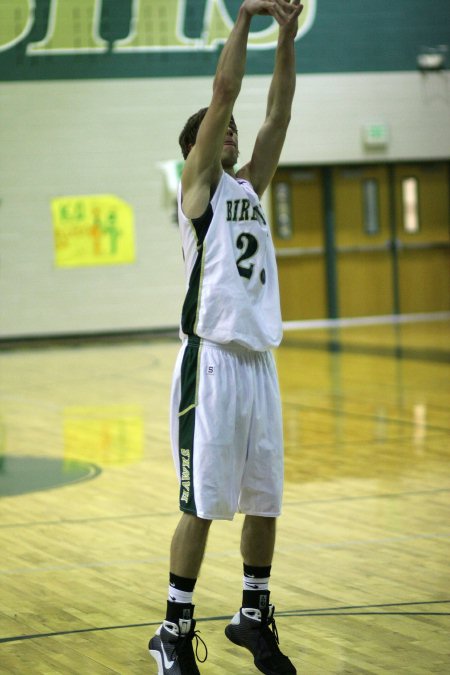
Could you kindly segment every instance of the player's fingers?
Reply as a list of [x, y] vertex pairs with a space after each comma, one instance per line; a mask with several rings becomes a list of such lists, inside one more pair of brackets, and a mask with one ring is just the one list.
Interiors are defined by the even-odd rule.
[[270, 13], [277, 21], [281, 25], [285, 25], [289, 20], [291, 16], [293, 9], [293, 5], [287, 0], [275, 0], [272, 4], [271, 8]]
[[261, 4], [260, 11], [264, 11], [271, 12], [275, 6], [276, 4], [276, 0], [262, 0]]
[[297, 6], [301, 3], [301, 0], [292, 0], [292, 2], [289, 0], [276, 0], [277, 3], [280, 9], [284, 12], [289, 15], [296, 10]]
[[261, 15], [270, 15], [275, 18], [280, 25], [284, 25], [288, 22], [292, 8], [290, 2], [287, 0], [258, 0], [255, 9], [256, 9], [255, 13]]
[[291, 17], [298, 17], [302, 11], [304, 7], [301, 3], [301, 0], [294, 0], [290, 3]]
[[266, 13], [272, 16], [280, 25], [284, 25], [287, 23], [288, 17], [282, 12], [279, 9], [275, 4], [270, 3], [270, 6], [269, 6], [265, 9]]
[[301, 16], [300, 15], [304, 9], [304, 5], [302, 4], [300, 4], [300, 0], [299, 1], [299, 3], [297, 7], [296, 6], [295, 17]]
[[293, 21], [297, 20], [304, 8], [304, 5], [301, 4], [301, 0], [294, 0], [289, 4], [290, 10], [289, 21]]
[[292, 2], [285, 0], [277, 0], [277, 8], [278, 12], [279, 22], [283, 25], [289, 22], [297, 19], [303, 10], [304, 6], [301, 4], [301, 0], [292, 0]]
[[262, 3], [261, 9], [274, 17], [282, 27], [291, 21], [297, 18], [303, 9], [303, 5], [300, 4], [302, 0], [293, 0], [292, 4], [289, 0], [271, 0]]

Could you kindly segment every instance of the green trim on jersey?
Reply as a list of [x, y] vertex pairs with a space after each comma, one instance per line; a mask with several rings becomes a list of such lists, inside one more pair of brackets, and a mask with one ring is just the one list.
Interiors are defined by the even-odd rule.
[[197, 401], [201, 345], [199, 340], [190, 338], [184, 354], [181, 369], [181, 394], [178, 417], [179, 421], [179, 443], [180, 479], [180, 495], [179, 500], [180, 510], [196, 515], [197, 511], [196, 507], [193, 478], [195, 418]]
[[189, 280], [188, 290], [183, 304], [181, 322], [182, 331], [186, 335], [195, 335], [196, 332], [202, 285], [205, 254], [205, 250], [204, 241], [213, 217], [213, 210], [210, 202], [205, 212], [201, 217], [190, 220], [197, 243], [197, 249], [198, 253]]

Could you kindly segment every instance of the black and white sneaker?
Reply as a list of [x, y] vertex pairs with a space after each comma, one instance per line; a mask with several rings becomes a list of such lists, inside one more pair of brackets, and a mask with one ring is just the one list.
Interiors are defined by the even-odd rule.
[[[196, 663], [196, 655], [199, 662], [204, 662], [207, 657], [207, 651], [205, 643], [199, 636], [195, 628], [196, 621], [193, 619], [188, 620], [180, 619], [178, 625], [168, 621], [164, 621], [150, 640], [149, 645], [149, 651], [151, 656], [156, 660], [158, 667], [158, 675], [201, 675]], [[197, 652], [199, 640], [205, 646], [205, 658], [199, 659]], [[195, 656], [192, 642], [195, 637], [196, 641], [195, 650]]]
[[237, 645], [247, 648], [253, 654], [255, 666], [266, 675], [292, 675], [296, 673], [296, 669], [287, 656], [280, 651], [278, 634], [274, 618], [274, 605], [269, 605], [268, 612], [262, 613], [259, 609], [243, 608], [233, 617], [230, 624], [225, 629], [225, 633], [228, 639]]

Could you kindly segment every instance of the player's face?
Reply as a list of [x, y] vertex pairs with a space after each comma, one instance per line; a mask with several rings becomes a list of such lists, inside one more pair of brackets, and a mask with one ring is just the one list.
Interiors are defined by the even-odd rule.
[[230, 122], [225, 136], [222, 157], [222, 164], [224, 168], [232, 168], [236, 163], [239, 154], [238, 147], [238, 138], [237, 129], [233, 119]]

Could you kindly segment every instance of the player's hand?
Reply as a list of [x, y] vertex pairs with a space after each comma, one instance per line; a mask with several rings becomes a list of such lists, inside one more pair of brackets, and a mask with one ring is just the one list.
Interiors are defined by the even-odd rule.
[[301, 0], [293, 0], [290, 6], [291, 8], [291, 13], [286, 23], [280, 25], [280, 33], [284, 33], [288, 37], [296, 38], [295, 37], [298, 31], [298, 19], [305, 6], [301, 4]]
[[292, 26], [296, 21], [303, 7], [300, 3], [300, 0], [293, 0], [292, 4], [289, 0], [244, 0], [241, 7], [245, 11], [251, 16], [258, 15], [269, 15], [275, 18], [278, 23], [282, 26]]

